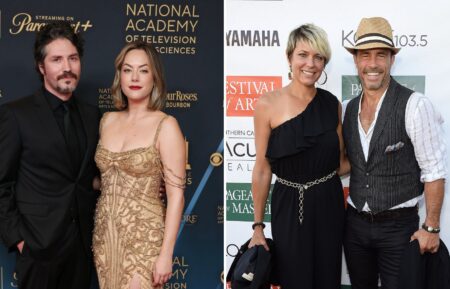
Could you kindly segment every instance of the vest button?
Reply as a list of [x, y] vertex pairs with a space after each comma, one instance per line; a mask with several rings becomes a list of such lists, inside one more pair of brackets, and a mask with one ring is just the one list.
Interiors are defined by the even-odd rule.
[[369, 176], [369, 173], [367, 171], [365, 175], [368, 176]]
[[366, 188], [369, 188], [369, 184], [366, 184]]

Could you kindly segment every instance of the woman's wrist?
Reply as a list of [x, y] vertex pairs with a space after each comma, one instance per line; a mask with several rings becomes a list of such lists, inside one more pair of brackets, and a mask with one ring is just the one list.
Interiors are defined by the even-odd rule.
[[168, 258], [172, 259], [173, 255], [173, 251], [162, 248], [159, 254], [160, 257]]
[[252, 229], [255, 230], [255, 228], [259, 227], [259, 228], [263, 229], [267, 226], [263, 223], [265, 222], [260, 221], [262, 222], [256, 222], [252, 224]]

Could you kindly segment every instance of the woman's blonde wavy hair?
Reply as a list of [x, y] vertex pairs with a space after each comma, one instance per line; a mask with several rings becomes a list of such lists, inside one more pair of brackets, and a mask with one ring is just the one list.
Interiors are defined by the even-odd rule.
[[128, 102], [122, 91], [120, 83], [121, 81], [121, 71], [124, 60], [128, 52], [132, 50], [143, 50], [148, 57], [151, 71], [153, 76], [154, 85], [149, 97], [148, 108], [151, 110], [162, 110], [164, 106], [166, 98], [166, 88], [162, 63], [159, 54], [154, 47], [147, 43], [141, 41], [137, 41], [126, 44], [115, 59], [115, 77], [111, 88], [114, 106], [119, 110], [125, 110], [128, 106]]

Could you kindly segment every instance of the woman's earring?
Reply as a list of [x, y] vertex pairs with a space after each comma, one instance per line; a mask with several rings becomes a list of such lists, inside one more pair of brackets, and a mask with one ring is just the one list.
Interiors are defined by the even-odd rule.
[[327, 74], [325, 70], [322, 71], [325, 76], [325, 78], [323, 82], [321, 83], [317, 82], [319, 81], [316, 82], [320, 85], [324, 85], [327, 81]]
[[292, 68], [293, 67], [289, 66], [288, 79], [291, 80], [293, 79], [292, 74]]

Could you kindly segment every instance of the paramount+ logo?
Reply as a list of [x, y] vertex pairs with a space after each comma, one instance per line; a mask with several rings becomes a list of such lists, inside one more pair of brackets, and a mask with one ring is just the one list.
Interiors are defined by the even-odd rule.
[[255, 105], [260, 95], [282, 87], [282, 76], [227, 76], [226, 81], [226, 102], [227, 116], [253, 116]]
[[18, 35], [22, 33], [26, 33], [39, 31], [48, 23], [52, 21], [59, 21], [63, 20], [71, 22], [73, 28], [75, 33], [77, 33], [81, 31], [85, 32], [94, 27], [90, 20], [76, 20], [74, 16], [54, 15], [34, 15], [25, 12], [21, 12], [13, 16], [11, 20], [11, 26], [8, 32], [12, 35]]

